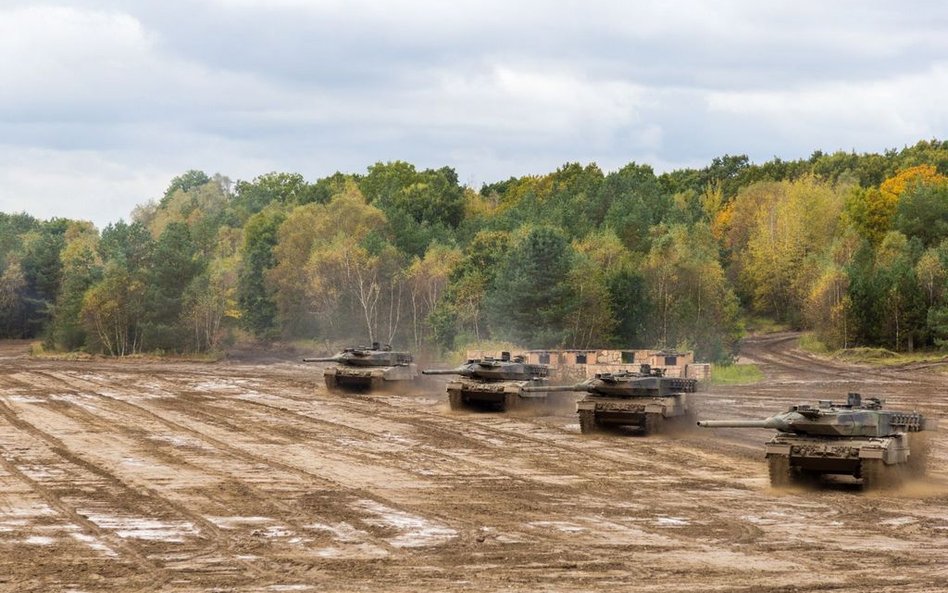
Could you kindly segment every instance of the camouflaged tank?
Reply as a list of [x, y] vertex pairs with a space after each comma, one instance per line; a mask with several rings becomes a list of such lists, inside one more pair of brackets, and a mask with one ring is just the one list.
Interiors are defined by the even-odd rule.
[[387, 389], [399, 384], [410, 383], [418, 378], [418, 371], [411, 354], [406, 352], [392, 351], [389, 345], [382, 346], [374, 341], [371, 347], [359, 347], [347, 348], [332, 357], [304, 358], [303, 362], [334, 362], [339, 364], [325, 368], [324, 377], [327, 388], [331, 391], [339, 389], [358, 391]]
[[[581, 433], [586, 434], [594, 433], [605, 427], [630, 426], [636, 428], [643, 434], [660, 431], [669, 419], [679, 421], [684, 425], [691, 425], [693, 415], [687, 393], [696, 392], [697, 380], [693, 379], [666, 377], [661, 369], [654, 369], [644, 363], [638, 372], [623, 371], [611, 373], [599, 373], [586, 381], [573, 385], [548, 386], [541, 388], [549, 392], [586, 392], [586, 396], [577, 403]], [[525, 388], [528, 392], [535, 388]]]
[[511, 357], [509, 352], [503, 352], [500, 359], [485, 357], [481, 359], [471, 359], [457, 368], [448, 370], [423, 370], [422, 375], [456, 375], [460, 378], [450, 380], [447, 385], [450, 406], [452, 410], [470, 409], [508, 411], [527, 404], [545, 401], [547, 396], [543, 389], [527, 391], [527, 387], [536, 387], [544, 385], [549, 374], [548, 365], [526, 363], [523, 356]]
[[868, 398], [864, 401], [858, 393], [850, 393], [844, 405], [821, 399], [816, 407], [805, 404], [792, 406], [787, 412], [773, 416], [765, 420], [701, 421], [697, 425], [705, 427], [772, 428], [779, 432], [765, 445], [771, 485], [777, 487], [809, 482], [828, 474], [849, 475], [861, 480], [865, 489], [894, 485], [906, 474], [923, 474], [927, 464], [927, 450], [918, 433], [936, 428], [936, 421], [917, 412], [883, 410], [883, 401], [877, 398]]

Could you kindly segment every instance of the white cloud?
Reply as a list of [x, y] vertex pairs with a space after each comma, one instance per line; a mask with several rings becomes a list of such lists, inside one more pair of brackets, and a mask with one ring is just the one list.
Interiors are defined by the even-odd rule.
[[297, 171], [312, 179], [336, 171], [362, 171], [376, 160], [405, 159], [422, 166], [454, 166], [464, 181], [487, 182], [511, 175], [546, 172], [567, 161], [596, 162], [608, 170], [636, 159], [661, 169], [705, 164], [717, 154], [746, 152], [755, 159], [803, 157], [816, 149], [880, 150], [948, 133], [948, 108], [945, 104], [948, 6], [941, 2], [898, 5], [880, 0], [843, 0], [835, 2], [729, 0], [710, 4], [699, 0], [626, 2], [602, 0], [459, 0], [455, 2], [356, 0], [211, 0], [162, 3], [126, 0], [6, 0], [0, 18], [0, 209], [91, 218], [97, 222], [126, 217], [136, 203], [160, 196], [172, 177], [192, 167], [245, 180], [272, 170]]
[[948, 63], [936, 63], [924, 72], [903, 75], [860, 83], [852, 82], [829, 83], [785, 91], [747, 91], [713, 92], [708, 95], [708, 106], [711, 113], [720, 112], [765, 122], [785, 136], [809, 136], [813, 141], [834, 142], [844, 141], [848, 137], [873, 138], [877, 141], [921, 139], [944, 134], [948, 128], [948, 112], [942, 99], [948, 92]]

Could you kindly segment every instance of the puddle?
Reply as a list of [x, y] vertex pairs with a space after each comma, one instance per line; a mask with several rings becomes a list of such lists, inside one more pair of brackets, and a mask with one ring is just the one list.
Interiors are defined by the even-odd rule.
[[903, 516], [905, 517], [900, 517], [888, 519], [878, 522], [883, 525], [896, 526], [900, 526], [912, 524], [917, 523], [917, 519], [913, 517], [907, 516]]
[[319, 524], [313, 524], [304, 526], [305, 528], [330, 532], [334, 538], [341, 542], [350, 543], [365, 541], [368, 537], [367, 533], [357, 529], [351, 525], [345, 522], [341, 522], [333, 525]]
[[401, 534], [387, 540], [393, 547], [405, 547], [409, 548], [434, 546], [445, 543], [457, 536], [456, 531], [439, 523], [433, 522], [419, 516], [390, 508], [374, 501], [362, 500], [351, 505], [356, 509], [368, 512], [376, 516], [363, 520], [368, 524], [380, 527], [388, 527], [400, 531]]
[[185, 437], [178, 435], [153, 435], [148, 437], [150, 440], [163, 443], [167, 443], [175, 447], [186, 448], [202, 449], [206, 448], [203, 442], [195, 438]]
[[98, 538], [84, 533], [70, 533], [69, 535], [74, 539], [88, 546], [89, 548], [102, 553], [106, 556], [111, 557], [115, 557], [119, 555], [106, 545], [101, 542]]
[[690, 524], [689, 521], [684, 518], [678, 517], [658, 517], [655, 522], [660, 526], [671, 527], [686, 526]]
[[561, 532], [576, 533], [586, 531], [588, 529], [575, 524], [567, 522], [545, 521], [540, 521], [534, 522], [527, 523], [528, 526], [551, 528]]
[[206, 518], [218, 527], [222, 529], [236, 529], [242, 526], [251, 525], [258, 525], [266, 523], [272, 523], [276, 521], [270, 517], [252, 516], [210, 516]]
[[106, 515], [79, 510], [79, 514], [84, 516], [101, 528], [114, 531], [121, 538], [178, 543], [184, 542], [186, 538], [198, 536], [200, 532], [191, 522], [183, 521], [164, 521], [142, 517]]
[[35, 404], [39, 404], [46, 403], [46, 399], [29, 396], [21, 395], [12, 395], [6, 397], [9, 401], [17, 403]]

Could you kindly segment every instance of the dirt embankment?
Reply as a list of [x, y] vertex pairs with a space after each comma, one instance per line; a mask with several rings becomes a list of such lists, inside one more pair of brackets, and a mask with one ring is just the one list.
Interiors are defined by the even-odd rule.
[[[0, 591], [696, 591], [943, 591], [948, 578], [948, 445], [940, 433], [931, 438], [933, 470], [929, 479], [893, 492], [865, 495], [856, 484], [838, 483], [819, 491], [775, 492], [768, 487], [761, 446], [769, 431], [714, 430], [656, 437], [580, 436], [576, 417], [568, 409], [538, 416], [450, 413], [440, 389], [397, 395], [333, 396], [322, 387], [320, 366], [275, 359], [263, 364], [250, 358], [216, 364], [38, 361], [23, 356], [23, 344], [2, 343], [0, 357]], [[799, 401], [844, 397], [849, 390], [886, 398], [893, 407], [916, 407], [948, 421], [948, 378], [925, 370], [868, 370], [818, 361], [794, 349], [794, 335], [749, 340], [743, 355], [761, 364], [766, 382], [697, 394], [702, 418], [764, 417]]]

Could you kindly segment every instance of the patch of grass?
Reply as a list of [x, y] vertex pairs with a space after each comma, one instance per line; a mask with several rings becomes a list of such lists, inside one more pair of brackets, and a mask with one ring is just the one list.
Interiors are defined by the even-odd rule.
[[763, 334], [784, 332], [793, 329], [788, 325], [769, 318], [757, 316], [750, 316], [743, 319], [743, 324], [747, 334]]
[[717, 385], [736, 385], [751, 384], [759, 382], [764, 379], [764, 375], [755, 364], [734, 364], [732, 365], [712, 365], [711, 380], [712, 384]]
[[856, 347], [833, 350], [819, 340], [813, 332], [807, 332], [802, 335], [799, 342], [800, 349], [821, 357], [848, 363], [864, 364], [880, 366], [896, 366], [916, 363], [941, 362], [948, 360], [948, 355], [943, 351], [923, 351], [911, 353], [901, 353], [878, 347]]
[[799, 344], [799, 348], [810, 353], [820, 355], [825, 355], [830, 353], [830, 349], [812, 332], [807, 332], [800, 336]]
[[850, 362], [873, 362], [896, 359], [901, 357], [898, 353], [883, 348], [862, 347], [856, 347], [838, 350], [833, 354], [835, 358]]
[[896, 366], [916, 363], [935, 362], [944, 362], [948, 357], [944, 351], [929, 352], [899, 353], [882, 348], [857, 347], [838, 351], [833, 354], [833, 358], [847, 362], [868, 364], [879, 366]]

